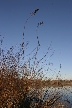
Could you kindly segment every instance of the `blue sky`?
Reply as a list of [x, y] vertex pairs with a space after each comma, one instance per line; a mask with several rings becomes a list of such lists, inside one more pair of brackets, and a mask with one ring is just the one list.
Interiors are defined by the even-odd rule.
[[[38, 22], [39, 22], [43, 21], [45, 23], [39, 27], [38, 30], [38, 35], [41, 46], [40, 49], [38, 56], [38, 60], [39, 59], [47, 52], [47, 48], [50, 44], [52, 40], [52, 46], [51, 44], [52, 51], [48, 54], [48, 58], [51, 55], [54, 50], [55, 50], [54, 55], [49, 59], [48, 59], [47, 63], [52, 62], [53, 64], [54, 65], [49, 67], [54, 71], [50, 72], [47, 72], [47, 76], [51, 77], [55, 77], [59, 70], [60, 69], [60, 73], [62, 78], [68, 79], [72, 79], [72, 0], [0, 0], [0, 33], [3, 37], [4, 36], [3, 46], [1, 47], [5, 48], [6, 46], [7, 50], [9, 48], [13, 45], [15, 46], [17, 43], [17, 45], [21, 43], [22, 41], [22, 37], [23, 31], [25, 34], [25, 44], [28, 40], [29, 42], [29, 46], [27, 52], [26, 50], [26, 54], [30, 52], [35, 48], [37, 44], [36, 33], [36, 29]], [[27, 18], [29, 17], [31, 12], [32, 12], [39, 7], [39, 11], [33, 16], [29, 19], [26, 25], [26, 29], [24, 31], [24, 25]], [[60, 68], [60, 63], [62, 67], [61, 70]], [[54, 76], [53, 75], [54, 73]]]

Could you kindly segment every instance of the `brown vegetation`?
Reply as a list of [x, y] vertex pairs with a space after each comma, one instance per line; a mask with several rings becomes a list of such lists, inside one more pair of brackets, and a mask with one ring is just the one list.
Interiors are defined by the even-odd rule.
[[53, 86], [56, 87], [54, 86], [59, 87], [68, 86], [72, 86], [72, 80], [45, 80], [47, 81], [42, 81], [43, 83], [43, 85], [48, 86]]
[[[38, 35], [37, 35], [37, 39], [38, 43], [36, 48], [30, 53], [33, 53], [34, 51], [34, 55], [33, 56], [28, 62], [33, 59], [34, 61], [32, 66], [26, 64], [27, 61], [24, 61], [24, 51], [25, 46], [24, 41], [24, 31], [23, 34], [23, 42], [19, 45], [21, 46], [20, 51], [15, 54], [14, 55], [13, 50], [14, 48], [12, 47], [8, 50], [6, 54], [4, 54], [4, 51], [1, 47], [0, 50], [0, 108], [62, 108], [61, 105], [61, 104], [64, 105], [64, 103], [62, 103], [59, 99], [63, 96], [59, 96], [59, 93], [56, 92], [56, 93], [48, 96], [50, 97], [45, 101], [45, 96], [48, 95], [47, 91], [44, 91], [43, 88], [50, 85], [51, 87], [51, 82], [53, 85], [53, 81], [55, 84], [55, 81], [45, 80], [43, 80], [44, 76], [43, 78], [42, 68], [37, 68], [40, 62], [44, 63], [43, 62], [42, 60], [46, 57], [51, 46], [51, 44], [48, 49], [48, 50], [44, 56], [39, 60], [37, 60], [37, 56], [40, 45], [38, 37]], [[35, 11], [31, 13], [29, 18], [27, 20], [25, 24], [24, 29], [26, 28], [26, 24], [30, 17], [36, 14], [36, 12], [40, 9], [36, 9]], [[22, 66], [20, 62], [21, 57], [24, 62], [24, 63]], [[38, 23], [37, 28], [42, 24], [43, 24], [43, 21]], [[45, 94], [43, 98], [42, 97], [43, 93]], [[65, 108], [68, 106], [66, 105], [65, 105]], [[1, 40], [1, 44], [2, 46], [2, 42]], [[51, 57], [53, 54], [49, 56]], [[32, 101], [37, 100], [34, 102]], [[60, 83], [62, 83], [61, 80]], [[38, 71], [35, 70], [37, 69]], [[37, 33], [37, 29], [36, 32]], [[29, 68], [29, 72], [28, 70]]]

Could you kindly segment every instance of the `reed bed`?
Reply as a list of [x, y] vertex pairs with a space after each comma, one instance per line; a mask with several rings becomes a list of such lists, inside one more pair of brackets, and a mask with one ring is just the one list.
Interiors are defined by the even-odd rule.
[[[24, 39], [26, 26], [28, 22], [29, 19], [39, 11], [39, 9], [37, 9], [30, 13], [30, 15], [27, 19], [24, 26], [23, 38], [23, 42], [20, 45], [20, 50], [18, 52], [14, 53], [14, 46], [12, 46], [8, 51], [7, 49], [6, 54], [3, 48], [2, 50], [3, 38], [0, 34], [1, 41], [0, 39], [0, 46], [1, 44], [0, 51], [0, 108], [68, 108], [68, 107], [65, 102], [61, 102], [60, 99], [63, 95], [61, 95], [60, 97], [59, 92], [54, 94], [49, 95], [49, 97], [46, 101], [45, 98], [45, 96], [48, 95], [47, 91], [43, 92], [45, 91], [43, 90], [45, 86], [43, 85], [47, 84], [45, 82], [46, 78], [44, 76], [46, 75], [43, 72], [43, 67], [39, 68], [39, 65], [40, 63], [45, 64], [46, 59], [45, 59], [51, 49], [51, 43], [47, 50], [46, 54], [39, 60], [37, 59], [38, 51], [39, 53], [40, 43], [38, 35], [38, 27], [42, 25], [44, 22], [42, 21], [38, 22], [36, 32], [37, 44], [36, 48], [35, 48], [27, 55], [26, 56], [30, 57], [29, 58], [26, 62], [25, 59], [25, 48], [30, 44], [28, 43], [25, 44]], [[51, 52], [53, 53], [49, 56], [52, 57], [54, 55], [54, 51]], [[23, 64], [21, 64], [21, 60], [23, 60]], [[31, 55], [31, 54], [33, 54], [32, 58]], [[32, 63], [31, 65], [31, 61], [33, 61]], [[60, 63], [60, 67], [61, 69], [61, 65]], [[43, 95], [44, 92], [44, 97]], [[43, 61], [44, 59], [44, 63]], [[48, 69], [47, 70], [48, 72]]]

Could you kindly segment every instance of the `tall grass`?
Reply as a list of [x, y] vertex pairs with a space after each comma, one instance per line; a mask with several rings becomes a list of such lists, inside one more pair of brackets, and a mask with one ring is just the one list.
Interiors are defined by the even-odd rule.
[[[40, 21], [37, 25], [36, 34], [37, 42], [37, 46], [27, 55], [29, 58], [26, 62], [25, 59], [25, 48], [28, 47], [29, 43], [27, 43], [25, 44], [24, 40], [26, 25], [29, 19], [39, 11], [39, 9], [37, 9], [32, 12], [31, 12], [29, 17], [27, 19], [24, 26], [23, 38], [23, 42], [20, 44], [20, 48], [18, 52], [14, 53], [14, 46], [13, 46], [8, 50], [5, 52], [3, 48], [2, 50], [2, 47], [0, 47], [0, 108], [62, 108], [62, 104], [63, 106], [64, 104], [65, 108], [68, 106], [66, 104], [61, 102], [60, 99], [63, 95], [60, 95], [58, 91], [54, 94], [49, 95], [47, 91], [48, 90], [44, 91], [44, 90], [46, 83], [43, 71], [43, 67], [39, 68], [39, 64], [41, 63], [46, 65], [45, 63], [46, 59], [45, 59], [51, 49], [51, 43], [45, 55], [39, 60], [37, 58], [38, 52], [40, 47], [40, 43], [38, 35], [38, 27], [42, 25], [43, 23], [43, 21]], [[0, 45], [2, 46], [3, 42], [3, 39], [1, 35], [0, 34], [1, 39], [0, 41]], [[50, 56], [51, 57], [52, 57], [54, 53], [54, 50]], [[48, 99], [45, 99], [47, 95], [48, 95]], [[21, 64], [21, 59], [23, 62], [23, 64]], [[33, 55], [31, 58], [31, 54]], [[33, 61], [32, 63], [31, 65], [31, 61]], [[48, 70], [49, 69], [45, 70], [48, 71]], [[60, 66], [61, 68], [61, 63]]]

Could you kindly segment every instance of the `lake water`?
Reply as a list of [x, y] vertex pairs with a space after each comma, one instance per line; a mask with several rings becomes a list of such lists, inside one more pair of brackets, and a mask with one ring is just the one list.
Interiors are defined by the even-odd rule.
[[[28, 101], [30, 99], [31, 96], [33, 97], [31, 99], [32, 100], [32, 106], [36, 101], [38, 101], [42, 103], [42, 102], [45, 102], [45, 99], [47, 101], [47, 100], [50, 100], [53, 99], [53, 96], [55, 100], [57, 97], [60, 97], [56, 102], [56, 103], [59, 103], [59, 102], [64, 102], [64, 103], [67, 103], [65, 105], [67, 105], [68, 106], [68, 108], [72, 108], [72, 86], [64, 86], [64, 87], [46, 87], [47, 88], [37, 89], [37, 90], [36, 89], [34, 90], [33, 88], [30, 92], [31, 96], [29, 95], [30, 97], [28, 97]], [[34, 96], [35, 94], [38, 95], [36, 99], [36, 96]], [[40, 95], [41, 97], [39, 97], [40, 92], [42, 94]], [[65, 108], [65, 107], [61, 107], [61, 108]], [[53, 100], [52, 101], [53, 102]], [[35, 91], [36, 90], [36, 91]], [[33, 93], [33, 94], [32, 93]], [[54, 96], [55, 96], [55, 97]], [[60, 96], [61, 96], [61, 97]], [[53, 105], [54, 105], [54, 104]], [[63, 105], [63, 104], [62, 104]]]
[[46, 101], [46, 99], [48, 99], [52, 98], [55, 94], [55, 96], [58, 95], [62, 97], [59, 99], [63, 101], [61, 102], [66, 102], [66, 104], [67, 104], [69, 108], [72, 108], [72, 86], [66, 86], [62, 87], [50, 87], [44, 88], [43, 98], [44, 96]]

